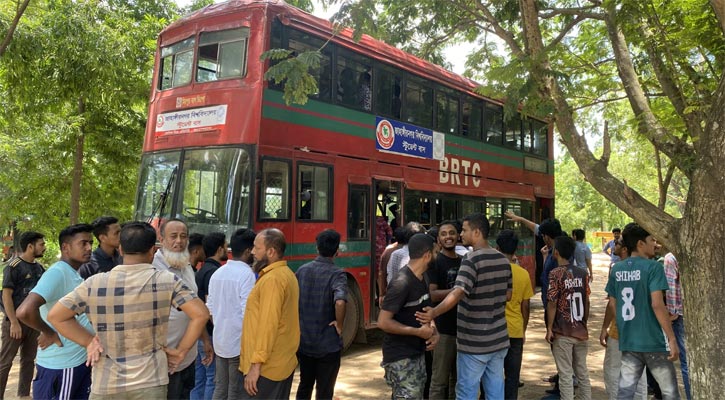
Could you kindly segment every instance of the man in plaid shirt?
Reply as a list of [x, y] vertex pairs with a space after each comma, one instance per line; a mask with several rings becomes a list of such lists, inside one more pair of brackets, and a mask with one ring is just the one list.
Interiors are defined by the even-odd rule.
[[[189, 351], [196, 343], [209, 317], [208, 311], [200, 299], [180, 279], [170, 272], [159, 271], [150, 264], [153, 259], [156, 232], [147, 222], [132, 222], [123, 226], [121, 233], [121, 250], [125, 262], [107, 273], [98, 274], [88, 279], [56, 304], [47, 317], [61, 335], [85, 347], [88, 355], [87, 364], [93, 365], [90, 399], [143, 398], [154, 399], [165, 398], [169, 372], [173, 372]], [[191, 320], [177, 348], [166, 347], [170, 307], [181, 309]], [[95, 338], [76, 321], [75, 315], [86, 313], [97, 333]]]

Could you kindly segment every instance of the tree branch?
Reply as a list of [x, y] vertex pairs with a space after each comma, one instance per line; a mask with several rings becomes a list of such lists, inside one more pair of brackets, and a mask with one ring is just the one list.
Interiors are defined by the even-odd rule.
[[7, 32], [3, 41], [0, 45], [0, 57], [2, 57], [10, 43], [21, 18], [29, 4], [30, 0], [24, 0], [19, 6], [16, 11], [16, 14]]
[[603, 152], [600, 158], [600, 162], [606, 170], [608, 166], [611, 154], [611, 138], [608, 131], [608, 121], [606, 120], [604, 121], [603, 138]]
[[690, 178], [693, 167], [689, 161], [694, 152], [692, 145], [670, 134], [660, 123], [652, 111], [640, 83], [627, 47], [623, 33], [617, 24], [614, 5], [610, 5], [605, 20], [608, 34], [617, 63], [617, 68], [632, 109], [638, 121], [638, 131], [649, 140], [674, 162], [679, 164], [678, 167]]
[[581, 16], [585, 18], [603, 20], [605, 15], [591, 11], [598, 6], [593, 5], [588, 7], [570, 8], [555, 8], [543, 9], [549, 12], [539, 12], [539, 18], [544, 19], [549, 19], [558, 16], [566, 15], [570, 15]]
[[582, 15], [578, 15], [574, 20], [570, 21], [548, 45], [546, 45], [546, 50], [551, 49], [557, 45], [578, 23], [588, 18]]

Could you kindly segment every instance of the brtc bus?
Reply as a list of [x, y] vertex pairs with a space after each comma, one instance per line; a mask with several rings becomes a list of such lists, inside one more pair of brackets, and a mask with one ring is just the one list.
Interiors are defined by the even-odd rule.
[[[532, 233], [502, 216], [507, 209], [534, 221], [553, 209], [554, 187], [551, 124], [519, 114], [505, 119], [502, 103], [476, 94], [476, 83], [365, 35], [356, 43], [350, 30], [335, 30], [331, 24], [278, 0], [234, 0], [206, 7], [171, 24], [159, 34], [136, 204], [136, 218], [159, 221], [176, 216], [187, 221], [191, 232], [223, 231], [229, 235], [238, 228], [249, 227], [256, 231], [273, 226], [283, 231], [288, 241], [286, 257], [292, 269], [316, 257], [315, 236], [324, 229], [333, 228], [342, 234], [341, 252], [334, 262], [346, 271], [350, 290], [344, 336], [346, 345], [365, 328], [374, 326], [378, 311], [375, 305], [376, 260], [381, 256], [375, 241], [385, 242], [384, 219], [393, 226], [416, 220], [427, 227], [476, 212], [485, 212], [492, 225], [491, 239], [502, 229], [515, 229], [522, 239], [518, 258], [533, 278], [535, 269], [535, 242]], [[270, 62], [259, 61], [263, 52], [276, 48], [289, 49], [295, 54], [322, 49], [322, 64], [311, 72], [320, 88], [305, 105], [287, 105], [283, 99], [283, 86], [263, 79]]]

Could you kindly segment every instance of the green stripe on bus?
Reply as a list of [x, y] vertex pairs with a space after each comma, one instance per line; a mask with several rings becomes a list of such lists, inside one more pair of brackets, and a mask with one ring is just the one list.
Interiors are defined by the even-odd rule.
[[[264, 90], [264, 100], [276, 104], [276, 106], [267, 105], [263, 106], [263, 117], [270, 119], [292, 123], [308, 127], [370, 139], [374, 140], [374, 115], [327, 103], [311, 100], [305, 105], [292, 105], [290, 109], [285, 106], [281, 92], [274, 90]], [[476, 160], [481, 160], [515, 168], [523, 168], [523, 161], [524, 155], [518, 151], [495, 146], [472, 139], [446, 134], [447, 154], [460, 156]], [[334, 116], [335, 120], [305, 113], [305, 111], [325, 115]], [[549, 160], [550, 170], [553, 170], [553, 161]], [[368, 125], [369, 127], [360, 126], [357, 124]]]
[[[370, 257], [366, 256], [362, 256], [344, 257], [334, 257], [334, 264], [344, 269], [349, 268], [369, 267], [371, 262]], [[296, 271], [299, 267], [315, 259], [311, 258], [306, 260], [300, 260], [288, 261], [288, 265], [291, 269]]]
[[[296, 243], [294, 244], [288, 244], [285, 254], [287, 256], [293, 256], [316, 255], [317, 253], [316, 243]], [[343, 253], [353, 253], [370, 252], [371, 248], [371, 242], [367, 241], [354, 241], [352, 242], [346, 242], [340, 243], [340, 247], [343, 249]]]

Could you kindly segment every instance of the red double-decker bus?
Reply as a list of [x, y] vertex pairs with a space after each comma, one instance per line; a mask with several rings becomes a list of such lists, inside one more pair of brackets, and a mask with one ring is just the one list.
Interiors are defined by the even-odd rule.
[[[475, 94], [476, 83], [365, 35], [357, 43], [348, 29], [335, 33], [330, 23], [277, 0], [235, 0], [207, 7], [171, 24], [159, 36], [136, 204], [136, 218], [158, 221], [175, 216], [187, 220], [191, 232], [223, 231], [228, 234], [241, 227], [282, 229], [288, 241], [287, 259], [293, 269], [316, 256], [315, 234], [330, 227], [342, 234], [341, 251], [335, 262], [347, 272], [350, 294], [344, 338], [347, 345], [358, 332], [375, 325], [377, 310], [374, 304], [376, 275], [376, 240], [385, 234], [377, 227], [386, 219], [393, 227], [413, 220], [429, 226], [476, 212], [485, 212], [492, 223], [491, 239], [502, 228], [516, 229], [523, 241], [518, 254], [521, 264], [535, 276], [535, 240], [527, 229], [503, 218], [505, 209], [536, 221], [553, 208], [554, 186], [551, 128], [543, 121], [518, 115], [505, 121], [501, 102]], [[259, 60], [262, 53], [273, 48], [287, 48], [297, 54], [322, 48], [322, 65], [311, 72], [320, 90], [303, 106], [284, 103], [282, 86], [265, 81], [263, 76], [270, 64]]]

